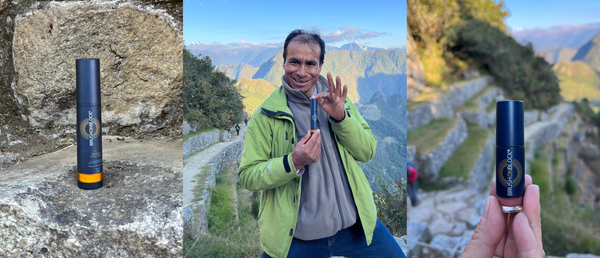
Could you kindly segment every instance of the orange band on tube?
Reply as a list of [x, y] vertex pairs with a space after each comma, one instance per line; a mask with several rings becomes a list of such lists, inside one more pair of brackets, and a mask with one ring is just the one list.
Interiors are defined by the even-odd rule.
[[96, 183], [102, 181], [102, 172], [95, 174], [86, 174], [78, 173], [78, 181], [82, 182], [83, 183]]

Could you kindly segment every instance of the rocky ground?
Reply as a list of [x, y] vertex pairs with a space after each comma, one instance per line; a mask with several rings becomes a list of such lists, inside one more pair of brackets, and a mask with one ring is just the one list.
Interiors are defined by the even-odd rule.
[[53, 153], [35, 157], [0, 171], [3, 177], [0, 181], [0, 224], [0, 257], [76, 257], [93, 256], [116, 257], [169, 257], [182, 255], [182, 166], [181, 140], [138, 140], [130, 138], [105, 136], [103, 142], [104, 186], [96, 190], [82, 190], [77, 187], [76, 170], [76, 145]]

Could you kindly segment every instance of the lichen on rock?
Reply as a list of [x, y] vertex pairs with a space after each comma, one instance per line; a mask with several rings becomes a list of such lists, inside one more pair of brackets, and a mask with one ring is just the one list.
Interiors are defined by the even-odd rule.
[[112, 2], [93, 2], [89, 3], [73, 2], [49, 2], [47, 8], [32, 10], [28, 15], [17, 18], [13, 42], [13, 53], [15, 69], [17, 77], [12, 86], [19, 104], [25, 107], [29, 112], [27, 118], [31, 126], [40, 128], [57, 125], [75, 125], [76, 105], [75, 60], [82, 58], [100, 58], [103, 124], [119, 131], [123, 128], [132, 127], [141, 132], [150, 132], [178, 123], [181, 128], [181, 113], [180, 106], [182, 90], [182, 34], [170, 24], [165, 17], [127, 3], [118, 5]]

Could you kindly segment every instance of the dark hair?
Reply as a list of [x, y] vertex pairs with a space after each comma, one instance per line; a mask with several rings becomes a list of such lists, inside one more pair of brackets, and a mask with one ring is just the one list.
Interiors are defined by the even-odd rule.
[[299, 29], [296, 29], [290, 33], [287, 37], [285, 41], [284, 46], [283, 58], [285, 64], [287, 53], [287, 48], [288, 44], [292, 41], [298, 41], [305, 44], [317, 44], [320, 48], [320, 63], [319, 65], [323, 64], [325, 55], [325, 42], [318, 33], [314, 32], [307, 31]]

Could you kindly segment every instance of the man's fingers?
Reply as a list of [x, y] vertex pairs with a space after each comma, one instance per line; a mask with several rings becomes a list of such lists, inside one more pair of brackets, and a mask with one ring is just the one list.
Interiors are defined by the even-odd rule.
[[306, 145], [309, 140], [311, 137], [310, 131], [308, 131], [308, 132], [300, 141], [301, 144]]
[[495, 196], [489, 196], [486, 201], [483, 216], [478, 225], [471, 239], [461, 257], [492, 257], [495, 253], [500, 242], [504, 236], [505, 222], [499, 203]]
[[342, 92], [341, 93], [342, 87], [341, 80], [339, 76], [336, 76], [336, 88], [334, 94], [337, 96], [341, 96]]
[[344, 100], [346, 100], [347, 95], [348, 91], [347, 85], [344, 85], [343, 88], [343, 90], [341, 98]]
[[329, 91], [330, 93], [333, 92], [334, 88], [334, 82], [332, 76], [330, 72], [327, 73], [327, 78]]

